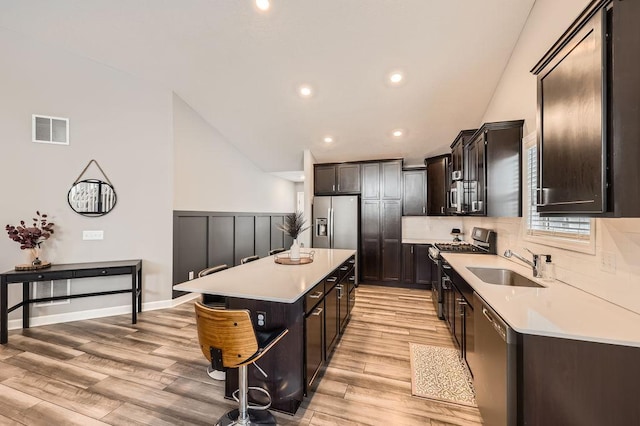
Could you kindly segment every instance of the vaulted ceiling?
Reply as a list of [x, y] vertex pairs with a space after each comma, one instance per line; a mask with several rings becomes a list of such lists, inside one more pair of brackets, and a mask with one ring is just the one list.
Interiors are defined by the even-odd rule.
[[[302, 170], [302, 151], [309, 148], [319, 162], [404, 157], [407, 164], [421, 164], [425, 157], [445, 152], [459, 130], [478, 126], [535, 0], [271, 0], [271, 8], [265, 12], [257, 10], [254, 0], [0, 0], [0, 26], [121, 70], [175, 92], [252, 161], [267, 172]], [[296, 91], [300, 84], [309, 84], [315, 90], [310, 98], [301, 98]], [[400, 70], [406, 78], [396, 87], [387, 80], [393, 70]], [[394, 139], [391, 131], [403, 128], [405, 135]], [[329, 134], [335, 140], [330, 144], [322, 140]]]

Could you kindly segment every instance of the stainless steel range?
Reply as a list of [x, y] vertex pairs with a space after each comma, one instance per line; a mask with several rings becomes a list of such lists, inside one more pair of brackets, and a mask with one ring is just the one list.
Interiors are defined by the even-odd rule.
[[439, 319], [444, 319], [444, 305], [443, 282], [446, 277], [443, 271], [451, 268], [439, 253], [444, 252], [490, 254], [496, 254], [496, 232], [485, 228], [474, 227], [472, 233], [473, 243], [463, 242], [447, 242], [437, 243], [429, 248], [429, 257], [438, 266], [438, 278], [435, 284], [432, 288], [432, 300]]

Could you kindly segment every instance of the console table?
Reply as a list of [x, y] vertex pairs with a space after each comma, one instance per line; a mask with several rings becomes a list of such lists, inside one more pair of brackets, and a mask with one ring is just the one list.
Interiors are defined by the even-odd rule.
[[[95, 296], [109, 295], [123, 293], [132, 293], [132, 324], [137, 323], [137, 312], [142, 312], [142, 260], [133, 260], [64, 264], [56, 264], [49, 268], [32, 271], [19, 271], [11, 270], [0, 274], [0, 344], [6, 344], [8, 340], [8, 314], [19, 307], [23, 308], [23, 315], [22, 322], [23, 328], [29, 328], [29, 305], [32, 303]], [[132, 275], [131, 288], [117, 290], [105, 291], [30, 299], [30, 283], [34, 282], [56, 280], [110, 276], [118, 275]], [[22, 283], [22, 301], [14, 306], [8, 307], [8, 285], [13, 284], [19, 284]]]

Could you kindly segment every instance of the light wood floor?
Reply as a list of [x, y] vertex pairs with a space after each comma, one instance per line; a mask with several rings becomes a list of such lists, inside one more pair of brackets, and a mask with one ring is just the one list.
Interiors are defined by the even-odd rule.
[[[130, 324], [130, 316], [126, 315], [11, 331], [8, 345], [0, 345], [0, 425], [172, 425], [211, 424], [235, 405], [223, 398], [224, 386], [208, 377], [204, 371], [207, 364], [198, 347], [192, 302], [175, 308], [141, 313], [137, 325]], [[315, 392], [305, 399], [296, 416], [274, 413], [282, 425], [478, 425], [481, 420], [477, 409], [437, 402], [411, 396], [410, 370], [408, 342], [412, 342], [453, 347], [451, 339], [444, 323], [435, 317], [429, 292], [422, 290], [395, 289], [372, 286], [360, 286], [351, 320]]]

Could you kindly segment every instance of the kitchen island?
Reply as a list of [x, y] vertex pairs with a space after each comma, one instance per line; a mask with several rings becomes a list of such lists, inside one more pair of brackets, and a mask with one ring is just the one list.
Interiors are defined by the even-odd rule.
[[[348, 320], [355, 294], [355, 250], [313, 249], [314, 259], [312, 263], [300, 265], [286, 265], [275, 263], [273, 256], [268, 257], [174, 286], [176, 290], [224, 296], [227, 309], [249, 309], [256, 330], [265, 330], [275, 328], [289, 328], [289, 333], [259, 361], [259, 366], [268, 374], [266, 378], [255, 368], [249, 368], [249, 385], [261, 387], [269, 391], [272, 398], [272, 409], [294, 414], [313, 381], [320, 366], [329, 359], [340, 333]], [[227, 372], [225, 394], [228, 398], [238, 388], [237, 369], [232, 369]], [[260, 398], [257, 394], [255, 403], [265, 403]]]

